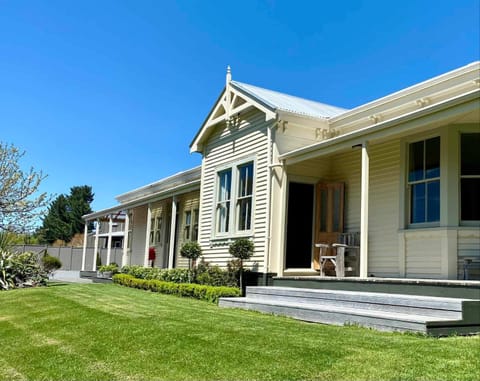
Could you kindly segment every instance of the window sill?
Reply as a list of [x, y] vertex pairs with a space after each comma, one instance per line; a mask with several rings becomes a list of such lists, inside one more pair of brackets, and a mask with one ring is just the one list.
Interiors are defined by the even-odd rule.
[[246, 232], [244, 233], [240, 233], [222, 236], [219, 236], [211, 237], [210, 242], [210, 247], [228, 246], [237, 239], [244, 238], [251, 239], [255, 238], [252, 232]]

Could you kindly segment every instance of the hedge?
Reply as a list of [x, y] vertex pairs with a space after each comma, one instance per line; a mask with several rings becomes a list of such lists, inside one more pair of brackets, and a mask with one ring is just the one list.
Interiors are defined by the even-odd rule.
[[152, 279], [151, 280], [139, 279], [127, 274], [117, 274], [112, 277], [114, 283], [130, 287], [162, 293], [186, 297], [190, 297], [214, 303], [217, 303], [220, 297], [231, 297], [240, 296], [240, 291], [238, 288], [230, 287], [220, 287], [210, 286], [188, 283], [175, 283]]

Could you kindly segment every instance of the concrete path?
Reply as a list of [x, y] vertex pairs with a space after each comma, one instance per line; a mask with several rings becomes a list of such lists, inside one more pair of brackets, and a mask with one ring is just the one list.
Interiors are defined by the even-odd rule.
[[92, 279], [88, 279], [80, 278], [80, 271], [72, 271], [58, 270], [54, 272], [54, 273], [50, 278], [51, 281], [69, 282], [76, 283], [92, 283]]

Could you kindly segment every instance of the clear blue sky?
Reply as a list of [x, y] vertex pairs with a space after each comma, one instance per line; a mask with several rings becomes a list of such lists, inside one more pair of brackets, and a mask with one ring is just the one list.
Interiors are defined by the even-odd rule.
[[189, 155], [189, 144], [224, 86], [226, 65], [231, 64], [233, 79], [342, 107], [350, 108], [480, 59], [479, 24], [479, 0], [329, 1], [148, 1], [144, 0], [46, 1], [0, 0], [0, 140], [12, 143], [27, 152], [22, 164], [26, 169], [31, 165], [49, 175], [41, 189], [52, 194], [68, 193], [71, 186], [88, 184], [95, 192], [94, 210], [116, 205], [114, 196], [200, 164], [200, 155]]

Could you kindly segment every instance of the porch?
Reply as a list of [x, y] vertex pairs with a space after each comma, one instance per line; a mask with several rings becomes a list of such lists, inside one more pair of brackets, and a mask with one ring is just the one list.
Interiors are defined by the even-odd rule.
[[287, 316], [300, 320], [335, 325], [355, 324], [386, 331], [401, 331], [418, 332], [436, 336], [455, 334], [474, 334], [480, 332], [480, 281], [462, 281], [411, 279], [370, 278], [342, 277], [286, 276], [273, 278], [273, 286], [265, 287], [247, 287], [246, 296], [242, 298], [222, 298], [219, 306], [247, 309]]

